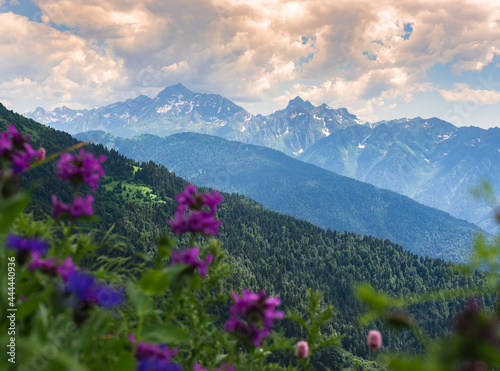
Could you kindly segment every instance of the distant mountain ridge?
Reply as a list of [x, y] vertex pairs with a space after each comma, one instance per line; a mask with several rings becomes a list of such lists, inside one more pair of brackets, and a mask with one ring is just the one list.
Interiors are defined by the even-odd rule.
[[458, 127], [437, 118], [425, 119], [419, 118], [363, 123], [344, 108], [333, 109], [324, 104], [316, 107], [309, 102], [297, 97], [290, 101], [287, 107], [266, 116], [252, 114], [220, 95], [195, 93], [180, 84], [165, 88], [154, 98], [143, 96], [91, 110], [74, 110], [64, 107], [49, 112], [40, 108], [26, 115], [49, 126], [74, 134], [91, 130], [102, 130], [113, 135], [126, 137], [147, 134], [163, 136], [184, 132], [193, 132], [213, 135], [231, 140], [273, 148], [291, 156], [340, 174], [400, 193], [426, 205], [445, 211], [456, 217], [476, 224], [490, 233], [496, 233], [499, 229], [492, 216], [492, 205], [473, 199], [469, 191], [485, 179], [490, 181], [496, 193], [500, 195], [500, 128], [486, 130], [473, 127]]
[[290, 155], [298, 155], [308, 148], [311, 144], [335, 131], [361, 122], [344, 108], [332, 109], [325, 104], [315, 107], [309, 102], [297, 97], [291, 101], [287, 107], [268, 116], [254, 115], [227, 99], [215, 94], [194, 93], [180, 83], [166, 88], [153, 99], [142, 95], [136, 98], [89, 110], [72, 110], [66, 107], [58, 108], [53, 111], [46, 111], [41, 107], [24, 115], [48, 126], [73, 134], [93, 130], [101, 130], [119, 136], [132, 136], [146, 134], [165, 136], [181, 132], [195, 132], [214, 135], [229, 139], [278, 149]]
[[485, 130], [474, 127], [456, 127], [449, 123], [435, 118], [429, 119], [416, 118], [409, 120], [396, 120], [377, 123], [374, 127], [362, 126], [353, 126], [337, 131], [313, 144], [297, 158], [343, 175], [400, 193], [426, 205], [448, 212], [455, 217], [473, 222], [493, 234], [498, 228], [492, 215], [492, 206], [481, 200], [474, 199], [469, 191], [484, 180], [488, 180], [497, 194], [500, 190], [500, 128], [492, 128]]
[[141, 161], [152, 161], [164, 165], [176, 174], [201, 186], [213, 187], [226, 192], [234, 192], [248, 196], [263, 204], [266, 208], [306, 220], [324, 228], [370, 235], [396, 242], [413, 252], [423, 256], [438, 257], [446, 260], [463, 261], [470, 249], [472, 239], [478, 228], [468, 222], [456, 219], [441, 211], [427, 207], [401, 195], [327, 171], [318, 167], [289, 157], [278, 151], [265, 147], [249, 145], [212, 136], [193, 133], [182, 133], [163, 138], [151, 135], [128, 138], [116, 137], [101, 131], [82, 133], [75, 136], [80, 140], [92, 139], [99, 143], [113, 148], [123, 155]]

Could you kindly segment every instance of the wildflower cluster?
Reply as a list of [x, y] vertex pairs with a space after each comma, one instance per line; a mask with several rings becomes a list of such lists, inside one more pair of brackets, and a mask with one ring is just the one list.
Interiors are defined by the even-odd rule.
[[99, 179], [105, 175], [104, 171], [101, 164], [105, 161], [106, 156], [102, 155], [96, 159], [92, 153], [88, 153], [82, 148], [79, 153], [75, 155], [67, 153], [63, 154], [57, 166], [57, 176], [61, 179], [69, 182], [75, 186], [75, 196], [72, 204], [68, 205], [59, 200], [56, 195], [52, 195], [52, 203], [54, 207], [53, 213], [53, 217], [57, 218], [61, 216], [69, 216], [74, 219], [84, 216], [90, 217], [93, 213], [93, 207], [94, 197], [88, 194], [84, 197], [76, 196], [76, 191], [80, 185], [87, 185], [91, 187], [93, 191], [97, 191]]
[[211, 193], [201, 194], [198, 193], [196, 187], [192, 185], [188, 185], [184, 191], [176, 196], [178, 204], [175, 214], [175, 220], [169, 220], [168, 222], [172, 227], [172, 232], [175, 234], [194, 233], [202, 233], [206, 235], [218, 235], [218, 228], [221, 222], [213, 219], [217, 211], [217, 206], [222, 202], [223, 197], [215, 191]]
[[138, 371], [152, 371], [156, 370], [175, 371], [181, 371], [182, 369], [179, 365], [170, 362], [170, 358], [174, 357], [179, 351], [175, 348], [170, 350], [166, 344], [154, 344], [142, 342], [136, 343], [135, 335], [130, 333], [129, 338], [131, 345], [135, 347], [135, 357], [139, 362], [138, 367]]
[[261, 346], [263, 338], [269, 335], [275, 319], [280, 319], [284, 316], [283, 312], [275, 310], [275, 307], [281, 304], [281, 300], [277, 297], [268, 298], [262, 290], [258, 293], [254, 293], [248, 290], [243, 290], [241, 297], [233, 292], [232, 296], [235, 302], [230, 309], [230, 318], [225, 324], [225, 329], [243, 341], [251, 343], [256, 346]]
[[8, 131], [0, 133], [0, 157], [2, 160], [11, 162], [13, 170], [16, 174], [20, 174], [30, 167], [30, 163], [34, 158], [37, 160], [42, 160], [45, 155], [45, 150], [42, 149], [35, 151], [28, 142], [30, 137], [22, 134], [14, 125], [8, 125]]
[[203, 277], [207, 274], [208, 269], [208, 265], [213, 261], [213, 255], [211, 254], [207, 255], [204, 261], [198, 258], [200, 251], [198, 247], [194, 246], [192, 248], [185, 250], [180, 253], [176, 251], [172, 251], [172, 259], [171, 264], [176, 264], [180, 263], [189, 265], [191, 270], [198, 270], [199, 274]]
[[49, 245], [47, 241], [34, 238], [25, 238], [15, 235], [9, 235], [7, 239], [7, 247], [18, 251], [18, 256], [23, 256], [19, 260], [23, 265], [30, 256], [31, 260], [27, 267], [32, 272], [38, 270], [49, 276], [54, 277], [59, 276], [65, 284], [64, 293], [74, 295], [75, 304], [86, 302], [108, 308], [121, 304], [123, 300], [123, 293], [109, 285], [98, 284], [92, 276], [78, 270], [71, 257], [68, 257], [62, 261], [56, 257], [51, 257], [45, 260], [41, 257], [49, 251]]
[[88, 185], [95, 191], [97, 190], [99, 179], [105, 175], [105, 173], [101, 165], [105, 160], [106, 156], [102, 155], [96, 159], [92, 153], [88, 153], [82, 148], [79, 153], [75, 155], [72, 155], [68, 153], [63, 154], [57, 166], [57, 175], [60, 179], [68, 181], [76, 186], [81, 185]]
[[35, 238], [24, 238], [20, 236], [14, 235], [9, 235], [7, 239], [7, 248], [12, 249], [17, 251], [17, 259], [19, 264], [24, 264], [27, 260], [32, 254], [44, 254], [49, 250], [49, 245], [47, 241]]

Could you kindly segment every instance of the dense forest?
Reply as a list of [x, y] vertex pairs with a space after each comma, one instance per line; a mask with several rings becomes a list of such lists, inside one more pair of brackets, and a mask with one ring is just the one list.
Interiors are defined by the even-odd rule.
[[[367, 356], [366, 337], [367, 328], [360, 327], [356, 320], [365, 309], [352, 292], [357, 282], [368, 282], [376, 289], [393, 296], [450, 288], [465, 288], [481, 285], [483, 276], [479, 271], [467, 277], [453, 272], [453, 264], [437, 259], [420, 257], [387, 240], [350, 233], [322, 229], [308, 222], [267, 210], [257, 202], [237, 194], [224, 194], [224, 200], [217, 214], [222, 223], [220, 238], [229, 255], [233, 274], [220, 289], [226, 291], [263, 288], [269, 295], [278, 296], [282, 299], [283, 307], [304, 310], [306, 294], [310, 287], [323, 291], [326, 303], [336, 306], [338, 313], [328, 331], [347, 335], [343, 340], [344, 349], [360, 357]], [[96, 214], [101, 220], [90, 225], [107, 231], [114, 224], [114, 232], [124, 237], [129, 245], [129, 254], [155, 252], [157, 239], [163, 231], [168, 230], [166, 220], [172, 216], [175, 209], [174, 196], [186, 186], [187, 182], [164, 167], [151, 162], [138, 163], [100, 145], [87, 145], [87, 149], [97, 155], [105, 154], [107, 159], [104, 165], [107, 175], [96, 193]], [[76, 140], [67, 134], [48, 128], [5, 109], [0, 104], [0, 129], [4, 130], [8, 123], [12, 123], [25, 133], [31, 135], [34, 149], [43, 146], [49, 155], [75, 144]], [[30, 209], [36, 215], [52, 211], [50, 195], [55, 193], [64, 198], [70, 199], [72, 188], [55, 178], [55, 162], [26, 172], [22, 186], [38, 185]], [[410, 311], [431, 338], [444, 334], [449, 330], [452, 319], [464, 303], [457, 300], [450, 301], [438, 300], [412, 307]], [[386, 348], [414, 352], [420, 348], [411, 334], [386, 328], [377, 323], [383, 335]], [[351, 365], [354, 358], [343, 351], [333, 348], [315, 360], [332, 367], [339, 364]], [[285, 333], [300, 336], [295, 327], [284, 321], [281, 328]], [[225, 320], [226, 312], [221, 307], [220, 314], [221, 322]]]
[[212, 136], [195, 133], [182, 133], [163, 138], [151, 135], [142, 135], [138, 137], [122, 138], [95, 131], [76, 135], [81, 140], [92, 138], [98, 143], [117, 150], [121, 154], [138, 161], [153, 161], [175, 171], [178, 175], [195, 183], [223, 191], [243, 194], [261, 203], [268, 209], [309, 221], [325, 229], [354, 232], [361, 235], [369, 235], [390, 240], [419, 255], [454, 261], [464, 262], [471, 249], [471, 241], [480, 228], [471, 223], [451, 217], [448, 213], [423, 205], [404, 196], [337, 174], [289, 157], [278, 151], [269, 148], [246, 144]]

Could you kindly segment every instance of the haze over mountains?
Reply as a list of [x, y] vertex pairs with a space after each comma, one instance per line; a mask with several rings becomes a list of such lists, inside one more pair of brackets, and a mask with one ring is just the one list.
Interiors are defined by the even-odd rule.
[[183, 132], [193, 132], [209, 134], [232, 140], [269, 147], [340, 174], [400, 193], [424, 204], [445, 211], [458, 218], [467, 220], [490, 232], [497, 231], [492, 216], [492, 206], [482, 201], [473, 199], [469, 191], [484, 179], [489, 179], [495, 191], [500, 192], [500, 128], [493, 128], [488, 130], [472, 127], [456, 127], [450, 123], [434, 118], [425, 120], [421, 118], [404, 119], [364, 124], [344, 108], [333, 109], [324, 104], [316, 107], [298, 97], [290, 101], [287, 107], [268, 116], [254, 115], [219, 95], [195, 93], [178, 83], [162, 91], [154, 98], [143, 96], [91, 110], [72, 110], [66, 107], [49, 112], [39, 108], [27, 116], [45, 124], [72, 134], [92, 130], [100, 130], [119, 136], [133, 136], [147, 133], [162, 136]]

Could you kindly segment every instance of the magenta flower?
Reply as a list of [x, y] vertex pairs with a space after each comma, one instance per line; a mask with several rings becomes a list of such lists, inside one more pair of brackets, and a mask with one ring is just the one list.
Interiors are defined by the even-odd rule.
[[281, 300], [277, 297], [267, 298], [266, 294], [261, 290], [258, 294], [245, 289], [240, 298], [234, 291], [232, 294], [235, 303], [230, 309], [230, 318], [225, 324], [226, 331], [232, 333], [243, 341], [247, 341], [256, 346], [260, 346], [263, 338], [269, 335], [275, 319], [283, 318], [283, 312], [275, 310], [275, 307], [281, 304]]
[[69, 215], [75, 219], [79, 218], [82, 216], [91, 216], [93, 213], [93, 207], [94, 197], [91, 195], [86, 195], [85, 198], [79, 196], [75, 199], [71, 205], [67, 205], [58, 200], [57, 195], [52, 195], [52, 201], [54, 208], [53, 213], [53, 217], [56, 218], [62, 215]]
[[62, 263], [60, 261], [53, 257], [46, 260], [41, 259], [41, 253], [34, 251], [36, 252], [32, 252], [32, 259], [29, 265], [28, 264], [28, 269], [32, 271], [36, 270], [40, 270], [46, 274], [53, 277], [59, 275], [65, 283], [70, 275], [75, 271], [76, 267], [73, 262], [71, 257], [66, 258]]
[[66, 180], [77, 186], [82, 184], [89, 185], [95, 191], [98, 187], [98, 182], [101, 177], [105, 175], [105, 173], [100, 163], [105, 162], [106, 156], [102, 155], [96, 159], [92, 153], [86, 153], [84, 149], [81, 149], [78, 155], [72, 155], [68, 153], [63, 154], [57, 165], [58, 169], [57, 175], [61, 179]]
[[381, 348], [382, 344], [382, 337], [380, 332], [376, 330], [370, 330], [367, 337], [367, 344], [370, 348], [372, 352], [376, 352], [377, 351]]
[[178, 204], [175, 214], [175, 220], [167, 220], [172, 227], [172, 231], [176, 234], [190, 233], [202, 233], [206, 235], [212, 234], [217, 236], [220, 221], [214, 220], [214, 216], [217, 211], [217, 206], [222, 201], [223, 197], [215, 191], [210, 193], [202, 194], [197, 193], [197, 188], [193, 185], [188, 185], [184, 192], [179, 193], [176, 197]]
[[[178, 350], [177, 348], [171, 349], [170, 350], [166, 344], [155, 344], [151, 343], [139, 342], [137, 345], [136, 350], [134, 355], [136, 359], [140, 361], [139, 366], [143, 365], [144, 366], [148, 365], [150, 366], [142, 369], [147, 370], [156, 370], [156, 368], [150, 367], [158, 364], [169, 365], [168, 360], [173, 357], [177, 354]], [[133, 334], [129, 334], [129, 340], [134, 347], [136, 343], [135, 335]], [[181, 368], [175, 368], [176, 364], [170, 364], [173, 371]], [[164, 368], [159, 368], [163, 370]], [[166, 368], [168, 370], [171, 368]]]
[[296, 349], [295, 353], [298, 359], [304, 359], [308, 357], [309, 347], [308, 348], [308, 343], [305, 341], [299, 341], [296, 346]]
[[199, 248], [195, 246], [191, 248], [186, 250], [185, 250], [180, 253], [174, 250], [172, 252], [172, 260], [171, 265], [179, 263], [189, 265], [192, 270], [198, 269], [200, 274], [203, 278], [207, 273], [208, 269], [208, 265], [213, 261], [213, 255], [209, 253], [204, 261], [199, 259]]
[[12, 162], [12, 166], [15, 173], [19, 174], [30, 167], [30, 162], [40, 153], [32, 148], [28, 142], [30, 137], [22, 134], [14, 125], [10, 124], [7, 131], [0, 133], [0, 157], [4, 160]]

